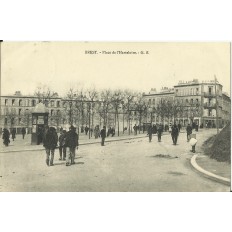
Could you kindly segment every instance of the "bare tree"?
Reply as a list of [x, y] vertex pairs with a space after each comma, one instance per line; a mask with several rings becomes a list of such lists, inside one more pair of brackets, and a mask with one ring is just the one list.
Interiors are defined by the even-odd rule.
[[36, 89], [34, 93], [34, 95], [38, 98], [39, 102], [41, 102], [47, 106], [48, 106], [48, 104], [51, 100], [53, 97], [57, 97], [58, 96], [57, 92], [54, 92], [51, 88], [46, 85], [39, 85]]

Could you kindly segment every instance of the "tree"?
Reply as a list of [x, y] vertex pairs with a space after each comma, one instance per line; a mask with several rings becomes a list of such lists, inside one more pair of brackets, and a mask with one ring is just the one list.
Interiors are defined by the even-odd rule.
[[48, 104], [51, 100], [53, 97], [57, 97], [58, 96], [57, 92], [54, 92], [51, 88], [46, 85], [39, 85], [36, 89], [34, 93], [34, 95], [38, 98], [39, 102], [41, 102], [47, 106], [48, 106]]
[[111, 102], [112, 105], [114, 110], [115, 120], [115, 126], [116, 128], [116, 123], [117, 121], [118, 131], [118, 137], [119, 135], [119, 111], [121, 103], [123, 99], [122, 92], [121, 90], [115, 90], [112, 95]]

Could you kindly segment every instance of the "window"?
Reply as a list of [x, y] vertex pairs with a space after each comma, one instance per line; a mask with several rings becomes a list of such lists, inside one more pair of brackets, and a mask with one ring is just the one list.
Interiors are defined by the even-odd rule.
[[21, 122], [21, 118], [19, 118], [19, 125]]
[[208, 111], [208, 116], [212, 116], [212, 110], [210, 108]]
[[60, 110], [57, 110], [57, 115], [60, 115]]
[[19, 106], [22, 106], [22, 100], [20, 98], [19, 102]]
[[16, 105], [15, 104], [15, 99], [12, 99], [12, 106]]
[[198, 100], [198, 99], [196, 99], [196, 103], [200, 102]]
[[36, 100], [32, 100], [32, 106], [35, 106], [36, 104]]
[[8, 99], [5, 99], [5, 106], [9, 105], [8, 104]]
[[155, 104], [155, 99], [153, 99], [153, 104]]
[[193, 104], [193, 99], [191, 99], [191, 104]]
[[149, 99], [149, 104], [151, 104], [151, 99]]
[[60, 101], [57, 101], [57, 107], [60, 107]]
[[54, 107], [54, 101], [52, 99], [51, 103], [51, 107]]
[[188, 103], [188, 99], [186, 99], [186, 103]]
[[51, 110], [51, 117], [53, 115], [53, 111], [55, 110]]
[[18, 114], [21, 115], [21, 113], [22, 109], [19, 109]]
[[200, 94], [199, 93], [199, 88], [196, 88], [196, 95]]

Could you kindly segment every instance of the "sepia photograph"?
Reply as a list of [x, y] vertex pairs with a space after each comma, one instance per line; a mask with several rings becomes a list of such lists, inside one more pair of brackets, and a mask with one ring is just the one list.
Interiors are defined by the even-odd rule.
[[0, 146], [0, 192], [231, 192], [231, 95], [230, 83], [231, 67], [231, 43], [227, 42], [83, 42], [29, 41], [25, 42], [9, 41], [1, 41], [0, 46], [1, 89], [0, 122], [1, 141]]

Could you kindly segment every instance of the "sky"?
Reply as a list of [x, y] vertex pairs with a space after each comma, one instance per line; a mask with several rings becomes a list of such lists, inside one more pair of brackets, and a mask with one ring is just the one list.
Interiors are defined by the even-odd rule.
[[[180, 80], [189, 81], [196, 79], [200, 81], [207, 80], [213, 80], [215, 75], [220, 83], [224, 86], [222, 90], [230, 94], [230, 43], [185, 43], [181, 42], [177, 43], [165, 42], [162, 43], [154, 42], [60, 42], [2, 42], [1, 47], [1, 95], [12, 94], [20, 90], [23, 95], [33, 94], [36, 88], [41, 85], [47, 85], [54, 91], [58, 92], [59, 96], [64, 96], [70, 87], [78, 88], [83, 87], [85, 88], [92, 87], [99, 89], [109, 88], [114, 89], [130, 89], [142, 92], [148, 93], [151, 88], [161, 89], [163, 87], [172, 87], [177, 84]], [[132, 52], [135, 54], [118, 54], [118, 51], [127, 52]], [[88, 54], [88, 51], [96, 51], [97, 54]]]

